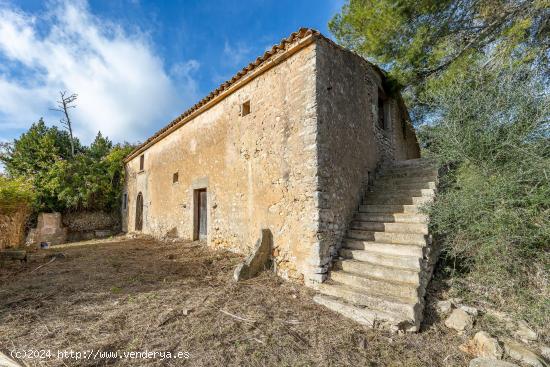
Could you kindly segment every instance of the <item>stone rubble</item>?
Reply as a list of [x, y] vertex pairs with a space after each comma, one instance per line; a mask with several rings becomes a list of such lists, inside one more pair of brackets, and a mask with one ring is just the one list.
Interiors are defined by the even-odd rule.
[[472, 329], [474, 322], [474, 317], [462, 309], [458, 308], [453, 310], [449, 317], [445, 321], [445, 326], [451, 329], [461, 332]]
[[478, 352], [478, 356], [485, 357], [493, 359], [501, 359], [503, 354], [503, 350], [499, 343], [497, 339], [492, 337], [487, 333], [483, 331], [478, 331], [480, 332], [476, 333], [473, 339], [474, 344]]
[[516, 364], [500, 360], [496, 360], [489, 358], [483, 357], [479, 357], [470, 361], [469, 366], [470, 367], [520, 367]]
[[535, 341], [538, 339], [538, 335], [535, 331], [530, 328], [526, 321], [522, 320], [520, 320], [517, 324], [517, 329], [514, 334], [518, 338], [526, 343], [530, 341]]
[[503, 343], [506, 354], [516, 361], [521, 362], [529, 366], [536, 367], [550, 367], [549, 363], [543, 358], [532, 351], [523, 345], [512, 340], [506, 339]]
[[443, 300], [437, 302], [436, 306], [438, 313], [442, 315], [446, 315], [450, 313], [452, 309], [453, 306], [451, 301], [449, 300]]

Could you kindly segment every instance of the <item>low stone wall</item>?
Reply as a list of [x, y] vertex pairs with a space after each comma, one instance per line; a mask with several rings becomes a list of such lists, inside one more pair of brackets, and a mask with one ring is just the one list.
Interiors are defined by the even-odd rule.
[[96, 238], [107, 237], [119, 233], [121, 230], [121, 224], [120, 215], [116, 213], [96, 212], [74, 212], [63, 214], [62, 224], [68, 229], [68, 240], [73, 241], [86, 240]]
[[0, 212], [0, 249], [11, 247], [16, 247], [21, 245], [24, 243], [26, 224], [31, 210], [25, 206], [17, 209], [11, 210], [9, 212], [5, 213]]

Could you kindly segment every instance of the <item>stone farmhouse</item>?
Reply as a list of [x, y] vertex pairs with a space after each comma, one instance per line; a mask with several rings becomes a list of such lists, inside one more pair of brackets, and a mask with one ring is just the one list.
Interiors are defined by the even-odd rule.
[[[128, 232], [140, 232], [158, 237], [171, 236], [189, 239], [203, 239], [209, 246], [250, 254], [263, 229], [270, 230], [272, 237], [272, 262], [278, 275], [320, 289], [322, 294], [317, 301], [363, 323], [374, 325], [378, 319], [389, 320], [403, 329], [417, 329], [421, 315], [424, 281], [432, 273], [423, 254], [428, 244], [426, 219], [417, 213], [415, 205], [432, 196], [434, 187], [433, 170], [421, 160], [418, 142], [401, 97], [388, 92], [383, 71], [356, 54], [343, 48], [313, 29], [300, 29], [259, 57], [218, 88], [136, 148], [125, 160], [127, 178], [123, 207], [123, 229]], [[368, 191], [377, 187], [384, 189], [395, 187], [397, 195], [369, 195]], [[408, 288], [394, 282], [412, 280]], [[385, 275], [405, 278], [384, 280]], [[377, 250], [369, 253], [369, 243]], [[416, 198], [413, 189], [421, 193]]]

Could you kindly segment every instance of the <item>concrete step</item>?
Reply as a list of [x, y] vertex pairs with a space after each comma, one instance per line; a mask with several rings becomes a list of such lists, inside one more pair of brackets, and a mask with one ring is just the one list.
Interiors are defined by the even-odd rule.
[[426, 172], [433, 171], [438, 171], [438, 166], [433, 164], [423, 163], [422, 164], [410, 165], [386, 165], [381, 167], [381, 172], [403, 172], [422, 171]]
[[393, 178], [402, 177], [429, 177], [433, 178], [437, 177], [438, 173], [438, 169], [431, 167], [421, 168], [409, 167], [411, 168], [387, 168], [381, 171], [381, 177], [395, 177]]
[[421, 304], [417, 303], [403, 303], [398, 300], [393, 300], [389, 298], [384, 299], [369, 295], [363, 292], [362, 290], [339, 283], [331, 281], [327, 281], [319, 286], [319, 292], [322, 294], [342, 299], [350, 304], [367, 307], [372, 310], [383, 311], [394, 316], [395, 318], [408, 319], [415, 319], [419, 310], [421, 310]]
[[423, 246], [404, 244], [380, 243], [378, 242], [358, 240], [345, 238], [342, 243], [343, 248], [354, 250], [364, 250], [386, 254], [391, 255], [413, 256], [420, 257], [427, 256], [428, 254], [429, 247]]
[[382, 213], [386, 214], [405, 213], [409, 213], [419, 214], [419, 206], [407, 204], [403, 205], [391, 204], [392, 205], [372, 204], [361, 204], [358, 210], [358, 213]]
[[347, 238], [369, 241], [394, 243], [401, 244], [407, 244], [418, 245], [423, 246], [429, 243], [429, 236], [423, 234], [409, 233], [405, 233], [383, 232], [374, 231], [354, 230], [352, 229], [347, 232]]
[[388, 187], [377, 187], [371, 191], [367, 191], [365, 196], [375, 196], [379, 195], [392, 196], [418, 197], [431, 197], [435, 196], [435, 189], [429, 189], [431, 188], [423, 189], [425, 188], [417, 189], [399, 189]]
[[396, 181], [379, 179], [374, 182], [373, 188], [374, 190], [406, 189], [414, 189], [412, 190], [421, 189], [436, 189], [436, 182], [432, 180], [430, 181], [420, 180], [422, 181], [414, 180], [398, 180]]
[[388, 162], [387, 164], [383, 165], [383, 168], [397, 168], [420, 167], [435, 167], [435, 163], [432, 160], [424, 158], [417, 158], [415, 159], [403, 160], [399, 160]]
[[409, 233], [428, 234], [428, 225], [424, 223], [413, 223], [387, 222], [389, 223], [381, 222], [375, 222], [355, 220], [351, 223], [350, 228], [354, 229], [371, 231], [390, 232], [405, 233]]
[[422, 258], [414, 256], [392, 255], [366, 250], [355, 250], [343, 248], [339, 251], [340, 256], [345, 259], [357, 260], [358, 261], [378, 265], [389, 268], [410, 270], [416, 272], [420, 271], [422, 268], [422, 263], [421, 265]]
[[349, 259], [347, 260], [335, 260], [333, 269], [369, 277], [373, 279], [377, 279], [381, 281], [387, 281], [404, 283], [417, 286], [421, 284], [420, 274], [418, 269], [405, 269], [385, 266], [380, 264]]
[[436, 182], [438, 178], [434, 175], [428, 175], [402, 176], [386, 175], [382, 175], [376, 179], [375, 184], [380, 183], [385, 185], [390, 184], [398, 185], [408, 183], [412, 183], [417, 184], [429, 182]]
[[384, 299], [385, 296], [390, 296], [387, 298], [393, 300], [398, 299], [404, 303], [414, 303], [418, 301], [419, 290], [418, 286], [410, 283], [401, 283], [384, 280], [342, 270], [340, 271], [332, 271], [330, 276], [333, 281], [357, 288], [366, 293], [371, 295], [375, 295]]
[[324, 295], [316, 295], [313, 299], [315, 302], [326, 307], [331, 310], [339, 313], [343, 316], [351, 319], [361, 324], [371, 328], [377, 328], [384, 327], [384, 324], [390, 324], [390, 325], [396, 321], [394, 316], [386, 312], [368, 309], [369, 308], [358, 307], [347, 303], [338, 298]]
[[363, 200], [363, 204], [400, 205], [423, 205], [429, 203], [433, 201], [433, 197], [423, 197], [425, 196], [417, 197], [412, 197], [405, 195], [385, 195], [368, 195], [367, 198]]
[[354, 220], [361, 221], [377, 222], [394, 223], [428, 223], [428, 216], [422, 214], [400, 213], [391, 214], [379, 213], [356, 213]]

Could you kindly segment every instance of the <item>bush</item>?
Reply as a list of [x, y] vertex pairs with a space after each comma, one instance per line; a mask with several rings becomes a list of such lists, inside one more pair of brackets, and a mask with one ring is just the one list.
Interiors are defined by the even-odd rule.
[[442, 239], [448, 267], [459, 290], [467, 290], [461, 296], [491, 303], [502, 309], [518, 314], [543, 327], [550, 312], [550, 296], [548, 287], [550, 263], [550, 186], [549, 101], [540, 76], [524, 69], [504, 68], [498, 73], [490, 73], [473, 65], [471, 74], [457, 75], [446, 88], [433, 88], [431, 94], [424, 96], [428, 103], [439, 107], [431, 123], [420, 128], [420, 137], [426, 154], [448, 168], [448, 173], [443, 177], [438, 199], [430, 209], [432, 232]]
[[34, 200], [34, 196], [31, 183], [22, 178], [16, 179], [11, 179], [4, 176], [0, 175], [0, 214], [9, 214], [17, 210], [22, 207], [30, 207]]
[[31, 207], [34, 197], [32, 186], [29, 182], [22, 179], [10, 179], [0, 175], [0, 249], [6, 247], [17, 246], [23, 243], [27, 221], [32, 211]]
[[58, 211], [62, 212], [83, 210], [113, 212], [119, 209], [124, 181], [124, 168], [122, 159], [134, 148], [128, 144], [113, 145], [111, 141], [99, 133], [89, 147], [83, 146], [76, 139], [74, 158], [70, 153], [71, 149], [70, 138], [66, 132], [53, 127], [48, 127], [41, 119], [11, 144], [5, 145], [0, 154], [0, 161], [5, 165], [7, 174], [20, 180], [15, 182], [29, 182], [34, 193], [33, 208], [37, 211]]

